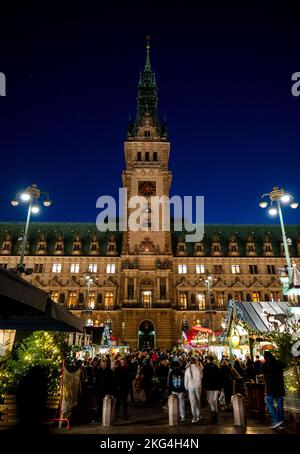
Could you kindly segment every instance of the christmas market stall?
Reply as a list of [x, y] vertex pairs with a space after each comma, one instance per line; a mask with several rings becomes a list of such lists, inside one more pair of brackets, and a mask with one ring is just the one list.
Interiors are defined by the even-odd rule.
[[[47, 387], [48, 395], [47, 408], [50, 414], [60, 421], [64, 421], [69, 424], [68, 418], [72, 409], [77, 405], [80, 371], [69, 371], [66, 366], [70, 366], [75, 357], [74, 347], [69, 345], [67, 332], [83, 332], [83, 322], [69, 311], [50, 299], [48, 293], [32, 285], [13, 272], [0, 268], [0, 332], [1, 336], [0, 375], [0, 397], [3, 402], [0, 406], [0, 425], [9, 425], [15, 422], [16, 412], [11, 410], [15, 405], [15, 394], [20, 379], [37, 367], [42, 367], [47, 373]], [[15, 343], [16, 332], [19, 337]]]
[[228, 343], [232, 354], [241, 357], [249, 353], [252, 357], [256, 354], [262, 354], [266, 348], [273, 349], [274, 345], [271, 334], [275, 332], [283, 332], [288, 322], [292, 316], [289, 306], [284, 302], [238, 302], [230, 301], [229, 304], [225, 322], [225, 330], [222, 337], [224, 341]]

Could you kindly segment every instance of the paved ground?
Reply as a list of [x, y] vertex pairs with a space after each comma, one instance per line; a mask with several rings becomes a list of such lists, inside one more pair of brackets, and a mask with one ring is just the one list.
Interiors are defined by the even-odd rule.
[[168, 424], [168, 412], [157, 405], [153, 407], [148, 407], [144, 404], [129, 404], [128, 421], [120, 417], [116, 417], [112, 426], [107, 428], [102, 427], [100, 423], [94, 423], [79, 425], [70, 428], [70, 430], [60, 429], [55, 430], [56, 433], [69, 435], [78, 434], [101, 434], [105, 435], [134, 434], [277, 434], [294, 434], [298, 433], [289, 423], [285, 424], [285, 430], [273, 430], [269, 428], [270, 424], [269, 418], [256, 419], [248, 417], [246, 428], [238, 428], [233, 426], [233, 416], [232, 412], [220, 412], [218, 423], [213, 424], [209, 417], [209, 412], [207, 407], [202, 410], [201, 420], [197, 423], [191, 423], [192, 418], [187, 404], [187, 420], [176, 427], [170, 427]]

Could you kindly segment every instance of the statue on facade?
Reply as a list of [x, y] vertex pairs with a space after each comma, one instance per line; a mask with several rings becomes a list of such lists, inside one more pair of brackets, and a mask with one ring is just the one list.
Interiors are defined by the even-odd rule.
[[104, 327], [101, 340], [101, 346], [109, 347], [111, 345], [110, 338], [110, 329], [108, 324], [106, 323], [105, 322]]

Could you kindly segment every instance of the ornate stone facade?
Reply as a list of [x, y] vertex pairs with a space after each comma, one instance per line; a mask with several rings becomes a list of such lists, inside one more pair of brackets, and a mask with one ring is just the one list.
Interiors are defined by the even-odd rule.
[[[31, 223], [26, 249], [25, 266], [33, 269], [33, 273], [25, 278], [35, 285], [49, 292], [53, 300], [68, 307], [76, 314], [88, 320], [97, 328], [107, 320], [111, 321], [113, 335], [128, 342], [134, 348], [153, 344], [164, 349], [177, 343], [183, 326], [191, 326], [197, 323], [219, 330], [225, 317], [229, 299], [241, 301], [277, 301], [283, 298], [277, 272], [285, 265], [279, 226], [215, 225], [206, 225], [203, 241], [196, 243], [186, 243], [182, 232], [159, 231], [115, 232], [102, 233], [97, 231], [95, 224], [45, 223]], [[130, 124], [124, 147], [125, 155], [125, 167], [122, 180], [128, 196], [141, 195], [147, 198], [153, 195], [168, 196], [172, 178], [168, 165], [170, 149], [165, 122], [160, 122], [157, 110], [157, 88], [154, 74], [150, 66], [149, 45], [147, 45], [146, 65], [138, 83], [137, 115], [134, 123]], [[0, 265], [9, 268], [15, 268], [19, 261], [20, 247], [19, 239], [24, 229], [24, 223], [0, 223]], [[290, 252], [296, 263], [300, 263], [300, 226], [287, 226], [287, 232], [292, 241]], [[207, 288], [206, 277], [212, 275], [211, 288]]]

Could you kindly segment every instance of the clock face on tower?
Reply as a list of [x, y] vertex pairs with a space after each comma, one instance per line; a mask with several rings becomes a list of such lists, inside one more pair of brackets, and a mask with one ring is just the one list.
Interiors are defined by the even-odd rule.
[[150, 196], [154, 196], [156, 192], [156, 183], [152, 181], [139, 181], [138, 184], [138, 189], [139, 195], [146, 196], [146, 197]]

